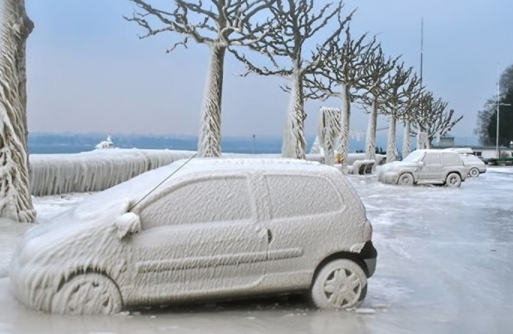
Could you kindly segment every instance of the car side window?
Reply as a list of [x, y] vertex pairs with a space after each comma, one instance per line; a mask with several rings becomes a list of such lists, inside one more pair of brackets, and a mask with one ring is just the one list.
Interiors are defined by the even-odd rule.
[[443, 156], [444, 164], [448, 166], [453, 166], [462, 165], [461, 160], [461, 158], [456, 154], [443, 154]]
[[146, 206], [142, 211], [140, 215], [142, 224], [144, 229], [159, 226], [227, 221], [242, 220], [251, 218], [253, 210], [251, 203], [249, 184], [246, 177], [233, 177], [223, 178], [209, 178], [198, 180], [183, 184], [169, 191], [162, 196]]
[[342, 210], [343, 206], [343, 202], [341, 196], [330, 181], [322, 177], [298, 175], [266, 175], [265, 177], [270, 195], [271, 215], [273, 219], [290, 217], [305, 216], [338, 211]]
[[440, 155], [437, 153], [427, 153], [423, 159], [424, 164], [427, 165], [440, 165], [441, 163]]

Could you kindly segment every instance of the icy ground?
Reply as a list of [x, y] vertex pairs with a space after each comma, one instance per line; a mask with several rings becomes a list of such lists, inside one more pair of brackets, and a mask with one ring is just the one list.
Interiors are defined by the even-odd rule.
[[[375, 176], [350, 176], [368, 210], [368, 216], [374, 226], [374, 241], [379, 253], [376, 275], [369, 280], [369, 291], [362, 309], [356, 312], [324, 312], [311, 309], [302, 298], [280, 298], [145, 310], [106, 317], [78, 317], [53, 315], [33, 312], [22, 307], [12, 298], [8, 290], [7, 270], [9, 257], [21, 235], [31, 225], [0, 222], [0, 334], [47, 333], [323, 333], [509, 333], [513, 327], [513, 283], [513, 265], [513, 168], [491, 168], [477, 179], [468, 179], [457, 189], [438, 187], [400, 187], [378, 183]], [[57, 213], [79, 201], [88, 193], [62, 196], [36, 197], [35, 203], [39, 220], [47, 220]]]

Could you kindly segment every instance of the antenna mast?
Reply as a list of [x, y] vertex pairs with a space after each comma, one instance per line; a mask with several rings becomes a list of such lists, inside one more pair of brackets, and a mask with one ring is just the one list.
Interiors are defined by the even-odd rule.
[[421, 36], [420, 55], [420, 84], [422, 88], [423, 72], [423, 53], [424, 35], [424, 25], [423, 16], [421, 19]]

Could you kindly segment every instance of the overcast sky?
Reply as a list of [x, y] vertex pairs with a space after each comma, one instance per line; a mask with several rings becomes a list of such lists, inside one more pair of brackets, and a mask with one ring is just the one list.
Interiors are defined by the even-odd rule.
[[[191, 43], [188, 49], [178, 49], [168, 55], [164, 51], [178, 39], [171, 33], [139, 41], [137, 34], [143, 32], [138, 26], [121, 18], [132, 13], [135, 5], [127, 0], [26, 0], [28, 14], [36, 24], [28, 42], [28, 119], [30, 132], [88, 132], [190, 135], [197, 135], [199, 127], [199, 115], [208, 61], [208, 47]], [[407, 65], [420, 69], [420, 36], [421, 18], [424, 17], [424, 82], [429, 90], [449, 102], [449, 107], [465, 117], [451, 133], [458, 136], [473, 136], [477, 112], [496, 91], [497, 68], [503, 69], [513, 63], [513, 0], [346, 0], [346, 12], [359, 6], [352, 25], [355, 32], [377, 34], [386, 53], [392, 56], [401, 55]], [[233, 75], [244, 70], [231, 55], [227, 53], [223, 102], [222, 135], [252, 136], [281, 135], [289, 96], [279, 88], [280, 79], [253, 75], [243, 78]], [[306, 134], [312, 134], [316, 131], [319, 107], [323, 105], [340, 107], [340, 101], [334, 100], [323, 103], [315, 102], [307, 104]], [[362, 112], [354, 111], [351, 126], [353, 130], [365, 131], [367, 118]], [[386, 121], [382, 119], [377, 127], [387, 127]]]

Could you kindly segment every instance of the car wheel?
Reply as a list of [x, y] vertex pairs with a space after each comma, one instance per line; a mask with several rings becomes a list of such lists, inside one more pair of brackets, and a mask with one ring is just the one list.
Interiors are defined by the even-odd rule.
[[478, 168], [475, 168], [475, 167], [471, 169], [470, 168], [469, 175], [472, 177], [478, 177], [480, 173]]
[[52, 301], [52, 313], [81, 315], [79, 314], [104, 314], [119, 313], [122, 308], [122, 299], [118, 288], [111, 279], [101, 274], [89, 273], [80, 275], [74, 277], [63, 285], [61, 289], [55, 295]]
[[461, 178], [459, 174], [455, 173], [451, 173], [447, 176], [446, 181], [446, 185], [450, 187], [459, 187], [461, 184]]
[[400, 185], [413, 185], [414, 182], [413, 177], [410, 173], [404, 173], [399, 176], [398, 181], [397, 183]]
[[321, 309], [340, 309], [358, 307], [362, 303], [367, 291], [367, 278], [364, 272], [359, 265], [352, 261], [345, 259], [338, 259], [328, 263], [318, 272], [311, 289], [311, 298], [314, 305]]

